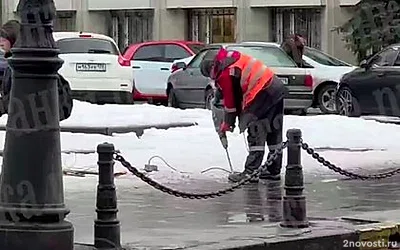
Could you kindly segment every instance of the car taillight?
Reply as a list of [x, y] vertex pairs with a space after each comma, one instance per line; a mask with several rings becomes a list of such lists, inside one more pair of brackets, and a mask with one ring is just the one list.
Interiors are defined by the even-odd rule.
[[178, 68], [174, 63], [171, 67], [171, 73], [173, 73], [178, 70]]
[[312, 89], [313, 85], [313, 79], [311, 75], [306, 75], [304, 81], [304, 85], [308, 87], [311, 87]]
[[121, 56], [118, 58], [118, 61], [121, 66], [130, 67], [131, 65], [131, 61]]

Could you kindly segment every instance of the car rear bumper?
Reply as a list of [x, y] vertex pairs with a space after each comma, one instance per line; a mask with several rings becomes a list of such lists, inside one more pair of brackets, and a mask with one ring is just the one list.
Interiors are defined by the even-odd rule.
[[301, 91], [291, 92], [286, 96], [285, 97], [284, 101], [285, 109], [292, 110], [304, 109], [308, 109], [312, 105], [313, 101], [313, 95], [311, 91], [312, 90], [308, 91]]
[[72, 90], [77, 91], [112, 91], [110, 92], [121, 91], [131, 93], [134, 87], [134, 82], [133, 80], [118, 78], [81, 78], [65, 77], [70, 84]]
[[144, 94], [140, 92], [135, 89], [134, 88], [133, 95], [133, 100], [138, 101], [147, 101], [151, 102], [164, 101], [168, 100], [168, 96], [166, 94], [164, 95], [148, 94]]
[[78, 90], [72, 90], [72, 95], [73, 99], [90, 102], [90, 103], [103, 104], [132, 104], [133, 102], [132, 95], [133, 94], [128, 92], [122, 91], [106, 91]]

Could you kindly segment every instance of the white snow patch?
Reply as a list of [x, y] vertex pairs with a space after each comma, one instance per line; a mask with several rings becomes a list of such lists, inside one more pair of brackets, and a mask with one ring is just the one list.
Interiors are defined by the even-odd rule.
[[[124, 134], [117, 134], [113, 136], [61, 133], [62, 150], [96, 150], [97, 144], [105, 142], [113, 143], [126, 159], [141, 170], [152, 155], [160, 155], [169, 163], [184, 173], [177, 173], [165, 166], [161, 160], [156, 159], [152, 162], [159, 165], [160, 171], [149, 175], [162, 182], [169, 182], [187, 180], [191, 178], [225, 178], [227, 173], [220, 171], [215, 171], [204, 174], [199, 174], [203, 170], [213, 166], [217, 166], [229, 169], [224, 151], [221, 146], [213, 125], [210, 112], [202, 109], [195, 109], [183, 110], [151, 105], [94, 105], [82, 102], [75, 102], [73, 115], [62, 124], [94, 126], [103, 125], [114, 125], [151, 124], [186, 121], [197, 122], [198, 126], [182, 128], [173, 128], [166, 130], [149, 129], [145, 131], [143, 136], [139, 139], [134, 133]], [[319, 116], [285, 116], [284, 125], [284, 138], [287, 129], [298, 128], [302, 130], [303, 138], [311, 147], [363, 149], [363, 148], [374, 149], [378, 151], [356, 152], [326, 151], [319, 153], [333, 163], [347, 169], [362, 169], [373, 170], [398, 166], [400, 162], [400, 126], [392, 124], [386, 124], [360, 118], [350, 118], [333, 115], [321, 115]], [[229, 151], [236, 171], [242, 171], [247, 152], [244, 136], [236, 131], [229, 134]], [[77, 155], [63, 154], [63, 168], [96, 170], [97, 154]], [[332, 173], [303, 152], [303, 165], [306, 173]], [[120, 164], [116, 164], [116, 172], [125, 170]], [[0, 132], [0, 138], [4, 143], [5, 132]], [[132, 182], [132, 177], [120, 177]], [[1, 117], [0, 122], [5, 123], [5, 117]], [[286, 165], [286, 151], [283, 158]], [[75, 179], [80, 183], [81, 178]]]

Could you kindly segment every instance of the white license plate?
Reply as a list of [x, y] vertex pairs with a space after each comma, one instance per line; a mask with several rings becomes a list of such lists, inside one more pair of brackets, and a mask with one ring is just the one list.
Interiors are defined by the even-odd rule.
[[287, 85], [289, 81], [288, 78], [277, 77], [286, 85]]
[[98, 63], [77, 63], [76, 66], [76, 71], [83, 72], [106, 72], [106, 64]]

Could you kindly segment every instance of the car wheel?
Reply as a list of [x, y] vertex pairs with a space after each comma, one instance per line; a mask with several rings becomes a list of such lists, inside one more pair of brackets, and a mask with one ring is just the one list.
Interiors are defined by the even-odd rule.
[[168, 94], [168, 107], [179, 108], [179, 103], [174, 92], [174, 90], [175, 89], [171, 88]]
[[336, 86], [332, 84], [324, 86], [319, 92], [318, 95], [318, 101], [319, 107], [322, 112], [326, 114], [333, 114], [337, 112], [336, 109], [336, 105], [335, 96]]
[[360, 107], [358, 101], [353, 95], [351, 91], [348, 87], [345, 86], [340, 88], [337, 94], [336, 98], [336, 102], [337, 110], [340, 116], [341, 115], [351, 117], [359, 117], [361, 114]]
[[213, 89], [209, 89], [206, 91], [205, 98], [205, 108], [209, 110], [211, 110], [211, 104], [212, 100], [214, 97], [214, 91]]

